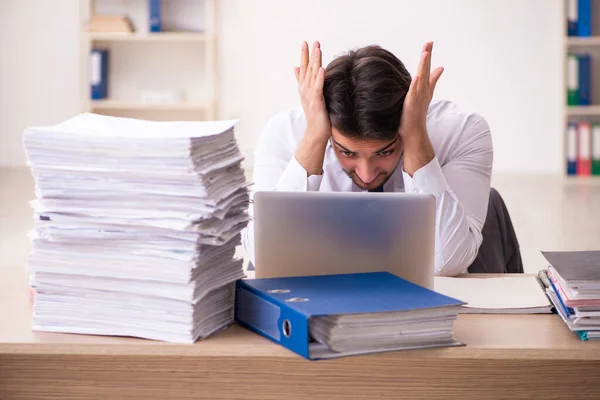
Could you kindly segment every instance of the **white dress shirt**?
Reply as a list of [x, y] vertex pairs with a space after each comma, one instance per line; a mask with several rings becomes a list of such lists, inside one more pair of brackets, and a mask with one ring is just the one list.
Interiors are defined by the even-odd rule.
[[[436, 156], [431, 162], [415, 172], [412, 178], [403, 169], [403, 159], [384, 186], [384, 191], [424, 193], [433, 194], [436, 199], [435, 247], [435, 275], [452, 276], [465, 272], [475, 258], [482, 240], [481, 232], [487, 213], [493, 158], [493, 146], [489, 125], [480, 115], [462, 110], [453, 102], [433, 100], [428, 110], [426, 127]], [[330, 143], [326, 149], [322, 175], [307, 177], [307, 172], [294, 157], [295, 151], [304, 134], [306, 122], [302, 108], [298, 107], [277, 114], [270, 119], [261, 134], [256, 146], [252, 194], [257, 191], [361, 191], [341, 168]], [[254, 226], [251, 221], [243, 233], [243, 244], [250, 260], [254, 264], [254, 249], [253, 240]], [[248, 213], [253, 214], [251, 205]]]

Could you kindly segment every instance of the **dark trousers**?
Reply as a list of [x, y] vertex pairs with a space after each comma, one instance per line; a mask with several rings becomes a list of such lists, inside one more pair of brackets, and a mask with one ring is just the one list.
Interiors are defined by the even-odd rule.
[[[490, 188], [489, 202], [487, 214], [482, 230], [483, 240], [475, 259], [468, 269], [468, 273], [524, 273], [523, 268], [519, 245], [508, 210], [502, 198], [495, 188]], [[248, 270], [254, 270], [254, 266], [249, 262]]]
[[473, 263], [468, 268], [468, 273], [524, 273], [523, 268], [519, 245], [509, 213], [503, 200], [497, 190], [491, 187], [490, 191], [489, 202], [487, 214], [482, 230], [483, 240], [476, 257]]

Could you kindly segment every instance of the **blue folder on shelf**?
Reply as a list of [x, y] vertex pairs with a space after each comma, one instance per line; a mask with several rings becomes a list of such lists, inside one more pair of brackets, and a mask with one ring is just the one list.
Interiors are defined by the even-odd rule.
[[106, 99], [108, 95], [108, 58], [109, 54], [107, 49], [92, 49], [90, 54], [91, 72], [91, 98], [94, 100]]
[[[334, 358], [349, 355], [407, 349], [465, 345], [452, 338], [452, 324], [464, 302], [438, 293], [386, 272], [365, 273], [238, 280], [236, 289], [235, 319], [241, 325], [308, 359]], [[343, 332], [343, 327], [335, 324], [340, 317], [346, 324], [359, 323], [350, 332], [365, 332], [365, 336], [358, 338], [363, 344], [370, 340], [375, 340], [364, 347], [341, 351], [333, 349], [315, 338], [316, 326], [329, 327], [332, 331]], [[401, 316], [401, 328], [405, 323], [410, 325], [408, 329], [415, 337], [406, 336], [406, 343], [377, 342], [378, 333], [397, 326], [397, 316]], [[444, 328], [431, 328], [437, 317]]]

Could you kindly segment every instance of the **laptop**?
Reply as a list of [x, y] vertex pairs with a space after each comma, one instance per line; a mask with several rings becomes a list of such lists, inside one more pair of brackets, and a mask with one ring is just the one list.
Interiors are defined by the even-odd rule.
[[433, 290], [434, 279], [435, 209], [434, 195], [411, 193], [329, 192], [290, 192], [263, 191], [255, 193], [253, 201], [254, 215], [255, 278], [262, 278], [386, 271], [419, 285]]

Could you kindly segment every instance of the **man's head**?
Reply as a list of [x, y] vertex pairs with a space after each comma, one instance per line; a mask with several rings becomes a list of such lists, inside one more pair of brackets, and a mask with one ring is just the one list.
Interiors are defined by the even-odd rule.
[[377, 46], [369, 46], [354, 50], [336, 58], [327, 66], [323, 91], [325, 102], [332, 126], [332, 144], [340, 164], [356, 185], [364, 189], [373, 189], [383, 184], [392, 175], [400, 160], [403, 147], [398, 131], [404, 100], [411, 83], [411, 77], [402, 62], [388, 51]]

